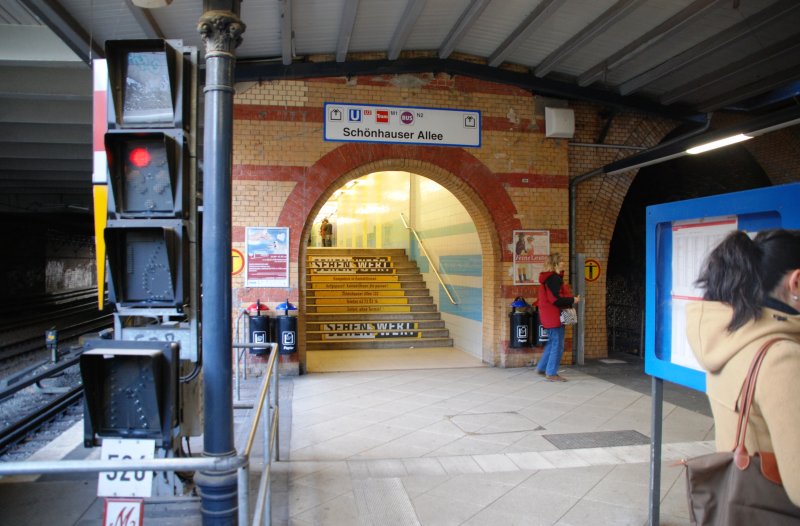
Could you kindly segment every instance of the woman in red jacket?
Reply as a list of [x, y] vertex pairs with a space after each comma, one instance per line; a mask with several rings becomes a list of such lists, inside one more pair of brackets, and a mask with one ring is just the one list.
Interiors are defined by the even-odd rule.
[[560, 310], [571, 307], [580, 301], [580, 296], [571, 296], [563, 281], [564, 263], [559, 253], [554, 253], [549, 256], [544, 268], [539, 277], [540, 286], [538, 296], [539, 315], [542, 326], [548, 330], [548, 339], [545, 344], [543, 354], [537, 366], [537, 373], [546, 376], [547, 381], [558, 381], [563, 382], [568, 380], [558, 375], [558, 370], [564, 350], [564, 337], [565, 329], [560, 320]]

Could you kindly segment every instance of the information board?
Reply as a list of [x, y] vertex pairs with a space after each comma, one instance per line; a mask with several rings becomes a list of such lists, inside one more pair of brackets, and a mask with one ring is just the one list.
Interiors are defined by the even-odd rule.
[[702, 291], [696, 288], [695, 283], [706, 257], [730, 231], [741, 229], [752, 235], [762, 230], [775, 228], [800, 229], [800, 183], [789, 184], [658, 205], [648, 207], [646, 221], [646, 285], [645, 370], [647, 374], [705, 392], [705, 374], [693, 355], [686, 339], [685, 308], [689, 302], [701, 299]]
[[326, 102], [324, 106], [324, 140], [329, 141], [410, 144], [442, 146], [481, 147], [481, 113], [477, 110], [357, 104]]

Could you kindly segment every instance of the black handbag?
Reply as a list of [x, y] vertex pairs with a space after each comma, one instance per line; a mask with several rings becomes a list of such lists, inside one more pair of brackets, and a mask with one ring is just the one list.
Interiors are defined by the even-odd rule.
[[763, 525], [778, 526], [800, 524], [800, 509], [791, 502], [782, 484], [774, 452], [758, 452], [751, 456], [745, 447], [745, 437], [759, 369], [770, 346], [781, 338], [776, 338], [765, 343], [756, 354], [752, 361], [742, 387], [743, 400], [739, 414], [736, 445], [732, 451], [713, 453], [682, 461], [686, 468], [689, 514], [692, 525], [745, 526]]

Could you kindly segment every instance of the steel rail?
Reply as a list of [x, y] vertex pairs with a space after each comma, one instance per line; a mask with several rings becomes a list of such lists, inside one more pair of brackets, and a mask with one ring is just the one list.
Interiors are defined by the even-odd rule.
[[435, 265], [429, 256], [422, 241], [414, 228], [408, 224], [402, 212], [399, 214], [406, 229], [410, 230], [419, 244], [424, 256], [428, 259], [430, 266], [450, 301], [454, 305], [458, 304], [453, 298], [439, 273]]
[[83, 386], [78, 386], [49, 403], [43, 408], [13, 423], [0, 432], [0, 453], [4, 453], [7, 449], [21, 440], [26, 436], [80, 400], [83, 392]]

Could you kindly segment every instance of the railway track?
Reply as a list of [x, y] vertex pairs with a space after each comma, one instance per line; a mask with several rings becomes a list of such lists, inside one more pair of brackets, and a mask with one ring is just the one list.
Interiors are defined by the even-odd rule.
[[0, 458], [19, 444], [29, 441], [37, 441], [37, 435], [43, 427], [71, 412], [70, 422], [76, 421], [76, 415], [82, 415], [82, 399], [83, 387], [80, 381], [79, 366], [80, 351], [72, 353], [59, 364], [45, 362], [9, 377], [0, 382]]
[[[59, 429], [82, 418], [82, 388], [79, 371], [80, 339], [86, 335], [94, 335], [113, 326], [113, 318], [109, 308], [102, 312], [97, 309], [96, 289], [85, 289], [52, 296], [31, 299], [0, 310], [0, 386], [0, 459], [23, 459], [59, 433]], [[53, 327], [58, 331], [58, 361], [52, 362], [52, 352], [45, 347], [45, 331]]]
[[44, 345], [45, 331], [52, 329], [57, 329], [59, 347], [67, 349], [78, 343], [81, 336], [101, 331], [113, 327], [113, 317], [109, 307], [99, 312], [97, 305], [96, 289], [82, 289], [51, 296], [31, 299], [23, 303], [15, 302], [13, 308], [6, 307], [0, 311], [0, 361], [0, 376], [5, 375], [7, 371], [25, 367], [47, 356], [47, 351]]

